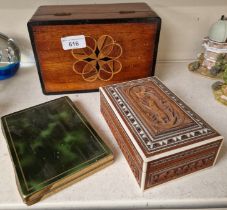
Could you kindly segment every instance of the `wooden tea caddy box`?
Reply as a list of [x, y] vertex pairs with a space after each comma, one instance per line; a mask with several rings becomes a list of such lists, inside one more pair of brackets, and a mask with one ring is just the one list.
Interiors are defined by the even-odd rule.
[[173, 93], [156, 77], [149, 77], [147, 78], [106, 86], [100, 89], [101, 107], [101, 111], [116, 139], [138, 183], [142, 190], [147, 189], [154, 186], [211, 166], [215, 164], [223, 139], [218, 133]]
[[[39, 7], [31, 19], [27, 24], [42, 87], [44, 94], [52, 94], [76, 92], [84, 92], [98, 90], [99, 87], [106, 85], [154, 75], [155, 66], [159, 37], [161, 23], [161, 19], [153, 12], [147, 4], [143, 3], [124, 3], [122, 4], [106, 4], [84, 5], [69, 5], [65, 6], [59, 5]], [[61, 38], [84, 35], [86, 45], [79, 49], [63, 50]], [[71, 45], [79, 43], [71, 43]]]

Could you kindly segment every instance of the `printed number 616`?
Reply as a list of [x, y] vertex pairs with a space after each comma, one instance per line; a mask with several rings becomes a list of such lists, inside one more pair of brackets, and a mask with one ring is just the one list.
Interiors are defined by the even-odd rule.
[[75, 47], [73, 46], [78, 47], [79, 46], [79, 42], [77, 41], [73, 41], [68, 43], [70, 47]]

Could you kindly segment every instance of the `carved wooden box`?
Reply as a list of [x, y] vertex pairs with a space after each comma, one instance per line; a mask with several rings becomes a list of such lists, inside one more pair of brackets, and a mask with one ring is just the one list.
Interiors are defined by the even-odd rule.
[[[42, 88], [45, 94], [52, 94], [74, 92], [82, 92], [98, 90], [99, 87], [120, 82], [154, 75], [155, 66], [160, 30], [161, 20], [150, 8], [146, 3], [129, 3], [125, 4], [100, 4], [90, 5], [40, 6], [28, 23], [28, 28], [38, 70]], [[67, 49], [63, 49], [63, 42], [69, 45]]]
[[147, 78], [107, 86], [100, 89], [101, 105], [101, 111], [116, 139], [136, 179], [142, 190], [147, 189], [154, 186], [214, 165], [223, 140], [223, 138], [209, 125], [194, 112], [162, 83], [157, 77], [149, 77]]

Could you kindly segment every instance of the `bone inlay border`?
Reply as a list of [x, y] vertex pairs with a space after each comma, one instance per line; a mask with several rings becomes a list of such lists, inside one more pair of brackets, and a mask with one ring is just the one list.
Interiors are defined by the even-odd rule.
[[[216, 132], [204, 121], [195, 113], [181, 100], [174, 94], [163, 84], [156, 78], [152, 76], [152, 78], [141, 79], [133, 81], [108, 86], [104, 89], [108, 92], [108, 94], [115, 103], [113, 104], [117, 105], [118, 109], [125, 118], [133, 131], [138, 137], [148, 153], [152, 152], [165, 149], [173, 146], [177, 144], [181, 144], [187, 141], [191, 141], [196, 138], [200, 138], [204, 136], [208, 136]], [[189, 117], [196, 123], [186, 128], [181, 129], [171, 132], [167, 132], [161, 135], [153, 136], [147, 131], [146, 127], [140, 120], [128, 104], [120, 90], [124, 87], [131, 87], [138, 84], [142, 84], [145, 82], [150, 82], [157, 86], [162, 91]]]

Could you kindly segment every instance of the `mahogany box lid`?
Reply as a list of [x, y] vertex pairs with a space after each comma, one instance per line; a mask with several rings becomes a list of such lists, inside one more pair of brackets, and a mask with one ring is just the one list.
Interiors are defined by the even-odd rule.
[[117, 4], [104, 4], [82, 5], [52, 5], [40, 6], [32, 17], [29, 22], [37, 22], [41, 24], [49, 24], [49, 21], [53, 24], [53, 20], [56, 24], [60, 24], [59, 20], [60, 21], [68, 21], [69, 23], [74, 22], [79, 22], [89, 24], [87, 23], [102, 22], [108, 22], [109, 24], [110, 19], [128, 19], [126, 18], [133, 19], [141, 19], [142, 22], [144, 18], [158, 18], [157, 14], [145, 3], [119, 3]]
[[223, 139], [223, 137], [190, 108], [172, 92], [156, 77], [150, 77], [141, 79], [107, 86], [99, 89], [110, 107], [114, 115], [116, 116], [138, 152], [145, 162], [147, 162], [171, 155], [180, 152], [191, 149], [219, 140]]

